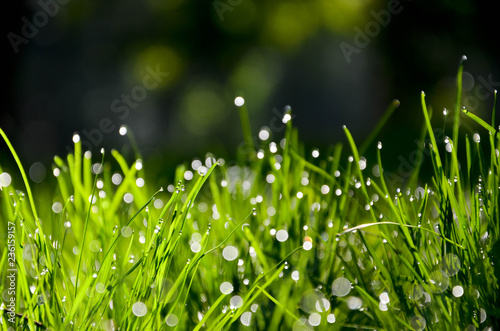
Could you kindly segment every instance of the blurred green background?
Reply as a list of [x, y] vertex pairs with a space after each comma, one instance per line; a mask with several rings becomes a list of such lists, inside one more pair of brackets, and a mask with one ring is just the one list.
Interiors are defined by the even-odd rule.
[[[273, 140], [281, 138], [280, 115], [287, 104], [292, 107], [295, 125], [308, 148], [322, 148], [343, 139], [342, 124], [347, 125], [357, 140], [365, 138], [393, 99], [400, 99], [401, 106], [382, 133], [381, 140], [395, 154], [415, 148], [414, 143], [422, 124], [419, 91], [425, 90], [429, 101], [443, 122], [442, 108], [452, 109], [456, 90], [455, 76], [462, 54], [468, 55], [464, 76], [464, 103], [478, 115], [489, 118], [493, 102], [492, 89], [499, 86], [498, 14], [489, 2], [464, 1], [395, 1], [319, 0], [304, 1], [220, 0], [197, 1], [181, 0], [116, 1], [42, 0], [16, 2], [8, 13], [4, 54], [7, 58], [7, 86], [4, 97], [6, 101], [0, 116], [0, 125], [10, 137], [27, 166], [40, 161], [49, 168], [53, 154], [65, 155], [71, 148], [73, 132], [80, 132], [85, 145], [97, 152], [102, 146], [121, 149], [129, 143], [117, 133], [120, 125], [127, 125], [135, 134], [140, 149], [146, 157], [154, 159], [159, 171], [179, 162], [188, 161], [211, 150], [218, 156], [233, 158], [243, 139], [234, 98], [240, 94], [246, 99], [255, 136], [262, 126], [269, 126]], [[0, 162], [10, 158], [2, 141]], [[147, 78], [155, 69], [169, 74], [161, 74]], [[143, 88], [146, 81], [151, 89]]]

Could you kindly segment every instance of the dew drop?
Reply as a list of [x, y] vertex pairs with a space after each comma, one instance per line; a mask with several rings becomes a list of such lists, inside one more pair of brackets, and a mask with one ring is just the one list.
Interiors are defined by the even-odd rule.
[[220, 291], [224, 294], [229, 294], [233, 292], [234, 288], [232, 284], [228, 282], [223, 282], [220, 286]]
[[145, 316], [147, 312], [147, 308], [145, 304], [141, 302], [137, 302], [133, 304], [132, 309], [133, 314], [139, 317]]

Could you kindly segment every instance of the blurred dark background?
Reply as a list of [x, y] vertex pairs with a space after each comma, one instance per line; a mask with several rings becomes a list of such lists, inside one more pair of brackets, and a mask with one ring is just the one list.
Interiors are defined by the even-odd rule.
[[[7, 15], [3, 54], [7, 59], [7, 83], [0, 118], [0, 125], [11, 139], [23, 161], [28, 165], [38, 162], [50, 165], [53, 155], [65, 155], [72, 147], [72, 134], [79, 131], [85, 146], [97, 152], [102, 146], [120, 149], [129, 142], [117, 133], [120, 125], [127, 125], [135, 135], [142, 154], [170, 165], [213, 151], [219, 156], [234, 158], [236, 147], [243, 141], [238, 113], [233, 100], [238, 94], [244, 97], [249, 110], [254, 136], [263, 125], [273, 128], [286, 105], [290, 105], [295, 116], [294, 121], [306, 146], [323, 148], [345, 138], [341, 126], [347, 124], [357, 141], [365, 138], [393, 99], [400, 99], [401, 105], [381, 134], [384, 147], [396, 155], [412, 149], [422, 124], [420, 90], [426, 91], [428, 101], [441, 121], [443, 108], [453, 109], [456, 90], [455, 78], [461, 55], [467, 55], [464, 78], [464, 105], [480, 116], [489, 120], [494, 98], [491, 90], [500, 86], [498, 34], [498, 12], [487, 1], [398, 1], [316, 0], [309, 1], [217, 0], [197, 1], [181, 0], [115, 1], [41, 0], [13, 2]], [[10, 158], [2, 141], [0, 162]], [[279, 140], [280, 129], [273, 133]], [[151, 89], [144, 89], [145, 81]]]

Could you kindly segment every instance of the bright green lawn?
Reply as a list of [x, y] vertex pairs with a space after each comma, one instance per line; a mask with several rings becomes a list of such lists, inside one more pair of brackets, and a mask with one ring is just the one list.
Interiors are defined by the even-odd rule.
[[[316, 158], [300, 144], [289, 113], [283, 115], [286, 126], [284, 141], [259, 140], [254, 148], [245, 107], [240, 108], [246, 144], [237, 166], [208, 154], [206, 159], [178, 166], [175, 186], [150, 178], [137, 153], [135, 162], [128, 162], [116, 150], [99, 155], [82, 152], [81, 142], [75, 143], [74, 154], [54, 159], [53, 175], [44, 189], [32, 193], [21, 165], [0, 178], [1, 237], [0, 272], [2, 279], [2, 330], [15, 326], [24, 329], [185, 330], [309, 330], [337, 330], [349, 328], [385, 330], [486, 330], [500, 327], [499, 269], [499, 136], [495, 124], [460, 109], [461, 92], [459, 87], [453, 126], [445, 132], [449, 137], [436, 136], [422, 92], [423, 128], [419, 153], [434, 169], [433, 179], [426, 183], [419, 180], [420, 164], [416, 164], [404, 187], [393, 187], [381, 168], [387, 154], [375, 136], [397, 105], [393, 103], [370, 139], [358, 148], [346, 127], [348, 146], [336, 145]], [[459, 133], [459, 121], [479, 122], [483, 130], [464, 139]], [[366, 160], [362, 155], [370, 149], [377, 152], [377, 160]], [[11, 283], [7, 277], [17, 268], [17, 279]], [[13, 174], [20, 170], [25, 182]], [[461, 64], [457, 80], [461, 87]], [[8, 312], [11, 299], [15, 312]], [[15, 179], [7, 187], [7, 177]], [[464, 150], [467, 158], [459, 159]]]

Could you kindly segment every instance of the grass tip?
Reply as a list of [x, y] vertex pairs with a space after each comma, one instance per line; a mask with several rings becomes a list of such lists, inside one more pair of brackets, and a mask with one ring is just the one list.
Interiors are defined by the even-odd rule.
[[467, 60], [467, 56], [466, 55], [462, 55], [461, 60], [461, 64]]
[[394, 99], [393, 101], [393, 105], [396, 107], [399, 107], [400, 105], [400, 101], [398, 99]]

